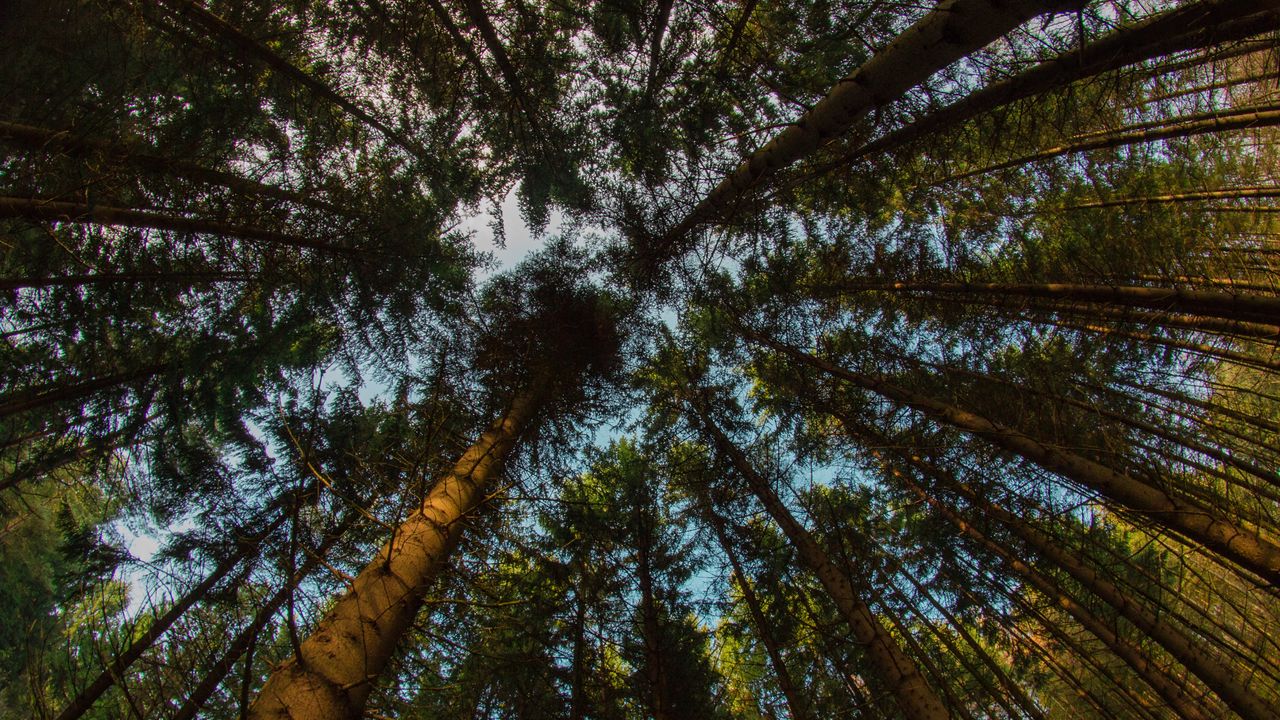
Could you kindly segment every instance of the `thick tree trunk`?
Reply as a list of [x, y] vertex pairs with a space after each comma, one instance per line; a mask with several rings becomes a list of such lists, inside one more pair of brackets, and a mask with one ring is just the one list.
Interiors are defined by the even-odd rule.
[[699, 497], [704, 515], [731, 567], [733, 580], [738, 587], [754, 624], [757, 636], [764, 646], [776, 679], [786, 701], [792, 720], [809, 720], [813, 717], [808, 710], [798, 686], [793, 679], [782, 655], [782, 650], [770, 631], [770, 626], [748, 577], [743, 570], [726, 531], [724, 519], [715, 511], [707, 494], [704, 490]]
[[261, 542], [268, 537], [290, 517], [289, 512], [281, 512], [270, 524], [253, 535], [241, 539], [236, 550], [216, 565], [213, 571], [162, 614], [151, 621], [144, 631], [135, 638], [125, 650], [110, 661], [107, 665], [57, 716], [57, 720], [74, 720], [81, 717], [90, 710], [98, 698], [118, 681], [135, 661], [139, 658], [179, 619], [189, 610], [204, 599], [215, 586], [251, 555], [256, 553]]
[[1177, 532], [1263, 578], [1271, 584], [1280, 584], [1280, 545], [1244, 527], [1213, 509], [1191, 502], [1076, 454], [1041, 442], [1016, 430], [994, 422], [984, 417], [879, 378], [847, 370], [790, 346], [752, 333], [751, 337], [793, 360], [912, 408], [937, 421], [976, 436], [1099, 493], [1111, 501], [1149, 519], [1158, 525]]
[[344, 247], [299, 236], [261, 228], [157, 213], [151, 211], [32, 198], [0, 196], [0, 217], [13, 217], [31, 220], [152, 229], [213, 235], [259, 241], [280, 245], [318, 250], [338, 254], [348, 255], [355, 252], [355, 248]]
[[654, 269], [686, 251], [689, 234], [699, 225], [729, 223], [746, 194], [780, 171], [844, 133], [876, 107], [886, 105], [948, 65], [995, 40], [1032, 17], [1069, 6], [1061, 0], [944, 0], [930, 13], [899, 35], [895, 40], [834, 87], [822, 101], [752, 155], [724, 179], [669, 231], [635, 249], [642, 271]]
[[850, 580], [827, 555], [804, 527], [793, 516], [765, 479], [755, 471], [745, 456], [713, 422], [701, 407], [693, 407], [693, 421], [706, 432], [716, 449], [729, 460], [795, 548], [801, 560], [818, 578], [869, 657], [870, 663], [909, 720], [941, 720], [950, 717], [948, 709], [929, 686], [916, 664], [910, 659], [856, 591]]
[[321, 565], [326, 554], [361, 517], [361, 512], [350, 511], [340, 524], [326, 535], [314, 552], [261, 607], [252, 620], [231, 642], [222, 655], [208, 670], [202, 680], [188, 696], [185, 702], [168, 720], [193, 720], [219, 686], [241, 656], [245, 654], [259, 633], [292, 595], [300, 583]]
[[360, 718], [372, 686], [394, 653], [396, 644], [413, 623], [427, 591], [464, 532], [464, 517], [481, 503], [486, 488], [500, 472], [505, 459], [545, 399], [545, 384], [536, 382], [512, 401], [509, 407], [462, 456], [450, 472], [437, 483], [421, 506], [395, 530], [393, 536], [301, 644], [301, 653], [274, 671], [249, 710], [252, 720], [339, 720]]

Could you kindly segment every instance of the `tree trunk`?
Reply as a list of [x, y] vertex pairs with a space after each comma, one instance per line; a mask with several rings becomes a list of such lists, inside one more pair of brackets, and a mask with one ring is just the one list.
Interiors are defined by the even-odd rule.
[[1178, 497], [1081, 456], [1041, 442], [1016, 430], [991, 421], [984, 417], [899, 386], [883, 379], [847, 370], [790, 346], [752, 333], [751, 338], [773, 348], [789, 358], [914, 409], [937, 421], [981, 438], [992, 444], [1095, 491], [1112, 501], [1192, 540], [1234, 562], [1272, 584], [1280, 584], [1280, 545], [1245, 528], [1215, 510]]
[[983, 283], [961, 282], [853, 282], [836, 284], [815, 289], [839, 292], [870, 291], [901, 293], [915, 292], [956, 295], [988, 295], [1102, 303], [1164, 311], [1174, 311], [1240, 321], [1273, 325], [1280, 316], [1280, 297], [1209, 290], [1113, 285], [1095, 285], [1071, 283]]
[[909, 720], [940, 720], [951, 717], [946, 707], [929, 686], [916, 664], [909, 658], [862, 598], [858, 596], [849, 578], [835, 565], [809, 533], [792, 515], [764, 478], [755, 471], [745, 456], [711, 420], [702, 407], [693, 407], [693, 421], [702, 427], [720, 453], [727, 457], [793, 545], [802, 561], [816, 575], [867, 654], [880, 679], [893, 695], [900, 708]]
[[813, 717], [809, 712], [800, 692], [785, 663], [781, 649], [770, 630], [770, 626], [748, 577], [743, 570], [726, 532], [724, 519], [716, 513], [704, 488], [699, 497], [703, 513], [731, 567], [733, 580], [739, 589], [755, 626], [756, 634], [764, 646], [779, 687], [786, 700], [790, 715], [793, 720], [809, 720]]
[[663, 650], [663, 633], [655, 597], [651, 558], [652, 538], [648, 514], [649, 507], [647, 501], [643, 508], [637, 502], [634, 517], [637, 527], [637, 573], [640, 592], [641, 636], [645, 654], [643, 670], [647, 687], [649, 710], [654, 720], [675, 720], [675, 714], [671, 709], [672, 705], [666, 665]]
[[1187, 4], [1145, 19], [1129, 27], [1121, 28], [1095, 40], [1082, 48], [1075, 48], [1009, 78], [995, 82], [950, 105], [922, 117], [859, 148], [853, 153], [814, 170], [823, 172], [860, 158], [894, 151], [915, 140], [954, 128], [982, 114], [1023, 99], [1064, 87], [1074, 82], [1149, 59], [1194, 48], [1207, 47], [1271, 31], [1280, 23], [1280, 13], [1269, 0], [1219, 0]]
[[35, 198], [0, 196], [0, 217], [13, 217], [31, 220], [152, 229], [213, 235], [259, 241], [280, 245], [318, 250], [337, 254], [350, 255], [356, 248], [344, 247], [299, 236], [261, 228], [157, 213], [149, 211], [98, 205], [91, 205]]
[[1131, 126], [1107, 132], [1085, 135], [1070, 139], [1062, 144], [1044, 149], [1035, 153], [949, 176], [933, 183], [938, 185], [1069, 154], [1093, 150], [1115, 148], [1138, 143], [1195, 136], [1208, 133], [1275, 126], [1280, 124], [1280, 106], [1267, 106], [1242, 108], [1164, 120], [1158, 127]]
[[646, 243], [647, 247], [636, 248], [642, 271], [654, 269], [686, 251], [689, 235], [699, 224], [728, 224], [746, 194], [779, 172], [844, 133], [874, 108], [886, 105], [948, 65], [995, 40], [1035, 15], [1067, 7], [1062, 0], [946, 0], [834, 87], [822, 101], [753, 154], [709, 192], [684, 218], [660, 237]]
[[209, 284], [224, 282], [248, 281], [255, 277], [255, 273], [227, 271], [229, 272], [171, 272], [105, 273], [37, 278], [0, 278], [0, 290], [10, 290], [23, 288], [72, 287], [113, 283], [184, 283], [188, 285]]
[[179, 619], [189, 610], [208, 595], [209, 591], [252, 554], [256, 553], [261, 542], [282, 525], [291, 515], [287, 512], [282, 512], [268, 526], [255, 534], [241, 539], [237, 550], [218, 563], [208, 576], [189, 591], [160, 616], [153, 619], [143, 632], [135, 638], [125, 650], [110, 661], [107, 665], [57, 716], [57, 720], [74, 720], [81, 717], [90, 710], [98, 698], [124, 676], [126, 670], [139, 658]]
[[438, 575], [464, 531], [464, 516], [479, 505], [490, 482], [499, 474], [504, 461], [546, 398], [545, 383], [536, 382], [515, 397], [504, 415], [496, 420], [434, 487], [421, 506], [395, 530], [392, 537], [301, 644], [301, 653], [275, 670], [255, 699], [248, 716], [254, 720], [336, 720], [360, 718], [372, 686], [394, 653], [397, 641], [410, 627], [434, 578]]
[[0, 140], [33, 150], [48, 153], [60, 153], [80, 157], [103, 156], [114, 164], [130, 165], [143, 170], [163, 174], [168, 174], [207, 184], [221, 186], [240, 193], [268, 197], [335, 213], [346, 214], [343, 210], [330, 203], [315, 199], [309, 195], [243, 178], [230, 173], [203, 167], [190, 162], [155, 155], [145, 148], [129, 143], [115, 143], [78, 136], [71, 131], [59, 131], [14, 123], [0, 121]]
[[170, 369], [171, 363], [158, 363], [133, 370], [116, 373], [71, 383], [56, 382], [14, 392], [0, 397], [0, 418], [41, 409], [59, 403], [83, 399], [97, 392], [141, 380], [149, 379]]
[[220, 17], [210, 12], [192, 0], [157, 0], [176, 15], [186, 19], [216, 38], [240, 51], [248, 59], [262, 63], [280, 75], [306, 88], [377, 131], [406, 151], [425, 162], [432, 163], [434, 159], [406, 137], [373, 116], [365, 110], [324, 83], [299, 68], [264, 44], [247, 35]]

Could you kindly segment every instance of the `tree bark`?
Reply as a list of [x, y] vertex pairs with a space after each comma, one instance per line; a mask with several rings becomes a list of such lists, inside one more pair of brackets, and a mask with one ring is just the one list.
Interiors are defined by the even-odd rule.
[[283, 524], [290, 516], [288, 512], [281, 512], [267, 527], [250, 536], [240, 539], [237, 550], [218, 563], [213, 571], [162, 614], [152, 620], [143, 632], [135, 638], [125, 650], [110, 661], [107, 665], [59, 714], [56, 720], [74, 720], [81, 717], [90, 710], [98, 698], [124, 676], [125, 671], [139, 658], [179, 619], [189, 610], [208, 595], [209, 591], [259, 548], [260, 543]]
[[244, 194], [259, 195], [331, 212], [345, 214], [343, 210], [330, 203], [315, 199], [309, 195], [243, 178], [230, 173], [203, 167], [190, 162], [155, 155], [145, 148], [129, 143], [115, 143], [78, 136], [70, 130], [53, 130], [14, 123], [0, 121], [0, 140], [33, 150], [49, 153], [60, 153], [80, 157], [103, 156], [113, 163], [132, 166], [146, 171], [172, 175], [207, 184], [221, 186]]
[[792, 720], [809, 720], [813, 717], [786, 665], [779, 645], [770, 630], [770, 626], [748, 577], [743, 570], [726, 531], [724, 519], [713, 508], [704, 488], [699, 498], [703, 513], [731, 567], [733, 581], [738, 586], [753, 622], [757, 636], [764, 646], [779, 687], [786, 701]]
[[223, 42], [237, 49], [249, 59], [262, 63], [280, 75], [306, 88], [377, 131], [403, 149], [425, 162], [435, 162], [424, 151], [406, 137], [373, 116], [368, 112], [324, 83], [299, 68], [264, 44], [249, 36], [220, 17], [210, 12], [192, 0], [157, 0], [176, 15], [186, 19]]
[[1061, 9], [1068, 5], [1061, 0], [945, 0], [849, 76], [841, 80], [822, 101], [753, 154], [709, 192], [688, 214], [660, 237], [644, 242], [645, 246], [636, 249], [641, 271], [651, 271], [686, 251], [690, 233], [700, 224], [728, 224], [748, 192], [845, 132], [876, 107], [886, 105], [946, 66], [995, 40], [1035, 15]]
[[140, 228], [214, 235], [260, 241], [279, 245], [317, 250], [344, 255], [351, 255], [357, 249], [247, 225], [240, 225], [157, 213], [149, 211], [98, 205], [91, 205], [35, 198], [0, 196], [0, 217], [15, 217], [29, 220]]
[[1041, 442], [1016, 430], [991, 421], [984, 417], [900, 386], [883, 379], [847, 370], [790, 346], [752, 333], [751, 338], [772, 348], [793, 360], [912, 408], [939, 422], [961, 430], [1102, 494], [1106, 498], [1153, 521], [1158, 525], [1182, 534], [1207, 549], [1213, 551], [1273, 584], [1280, 584], [1280, 545], [1245, 528], [1214, 510], [1176, 496], [1081, 456]]
[[1081, 136], [1031, 154], [949, 176], [933, 183], [938, 185], [1069, 154], [1091, 150], [1108, 149], [1139, 143], [1195, 136], [1210, 133], [1256, 128], [1271, 127], [1280, 124], [1280, 106], [1268, 106], [1243, 108], [1164, 120], [1156, 127], [1131, 126], [1112, 131]]
[[1073, 49], [1009, 78], [992, 83], [962, 99], [864, 145], [848, 155], [814, 170], [823, 172], [867, 156], [892, 152], [915, 140], [954, 128], [982, 114], [1023, 99], [1064, 87], [1074, 82], [1148, 59], [1195, 48], [1206, 47], [1267, 32], [1280, 24], [1280, 13], [1269, 0], [1220, 0], [1187, 4], [1145, 19], [1131, 26], [1116, 30], [1081, 48]]
[[395, 530], [393, 535], [301, 645], [301, 653], [275, 670], [259, 693], [248, 714], [252, 720], [335, 720], [360, 718], [372, 686], [392, 656], [398, 639], [409, 629], [434, 578], [438, 575], [464, 531], [464, 517], [482, 502], [485, 489], [500, 472], [505, 459], [546, 398], [545, 383], [535, 383], [513, 399], [509, 407], [460, 458], [451, 471], [436, 484], [421, 506]]
[[713, 422], [702, 407], [692, 406], [692, 420], [705, 431], [718, 451], [728, 459], [793, 545], [802, 561], [816, 575], [867, 654], [880, 679], [892, 694], [905, 716], [911, 720], [940, 720], [951, 717], [948, 709], [929, 686], [921, 672], [855, 590], [850, 580], [827, 555], [809, 533], [794, 517], [770, 487], [766, 479], [757, 473], [745, 456]]
[[834, 284], [816, 289], [839, 292], [870, 291], [901, 293], [917, 292], [954, 295], [988, 295], [1102, 303], [1164, 311], [1174, 311], [1238, 321], [1273, 325], [1280, 316], [1280, 297], [1195, 289], [1070, 283], [991, 283], [969, 282], [853, 282]]

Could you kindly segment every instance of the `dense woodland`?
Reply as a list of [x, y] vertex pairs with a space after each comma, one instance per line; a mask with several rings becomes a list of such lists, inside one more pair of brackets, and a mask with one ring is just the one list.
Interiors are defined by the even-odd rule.
[[[0, 718], [473, 718], [814, 720], [820, 718], [1280, 720], [1280, 6], [1273, 0], [945, 0], [937, 4], [878, 0], [3, 0], [0, 20]], [[467, 229], [513, 194], [541, 249], [501, 269]]]

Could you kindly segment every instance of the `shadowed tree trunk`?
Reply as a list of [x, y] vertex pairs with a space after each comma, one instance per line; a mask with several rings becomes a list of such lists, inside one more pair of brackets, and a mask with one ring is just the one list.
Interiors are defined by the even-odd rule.
[[1069, 6], [1061, 0], [945, 0], [923, 18], [900, 34], [895, 40], [834, 87], [823, 100], [753, 154], [706, 195], [668, 231], [637, 249], [642, 271], [655, 269], [666, 261], [685, 252], [689, 234], [699, 225], [728, 223], [747, 194], [780, 171], [844, 133], [874, 108], [885, 105], [952, 63], [995, 40], [1032, 17]]
[[779, 687], [785, 697], [792, 720], [809, 720], [813, 717], [808, 711], [799, 689], [785, 663], [781, 649], [774, 637], [751, 582], [743, 570], [726, 531], [724, 519], [714, 510], [704, 488], [699, 498], [703, 513], [731, 567], [733, 580], [742, 594], [758, 636], [764, 646]]
[[1119, 505], [1143, 516], [1161, 526], [1179, 533], [1273, 583], [1280, 583], [1280, 545], [1243, 527], [1219, 511], [1174, 495], [1079, 455], [1047, 444], [981, 416], [879, 378], [847, 370], [785, 344], [751, 333], [751, 338], [776, 350], [788, 358], [912, 408], [939, 422], [972, 434], [1095, 491]]
[[794, 517], [762, 476], [753, 468], [744, 453], [714, 424], [704, 408], [691, 405], [691, 420], [694, 425], [702, 428], [718, 452], [728, 459], [793, 545], [802, 561], [818, 578], [869, 657], [872, 666], [905, 715], [912, 720], [941, 720], [951, 717], [947, 708], [930, 687], [919, 669], [855, 590], [851, 581], [827, 555], [804, 527]]

